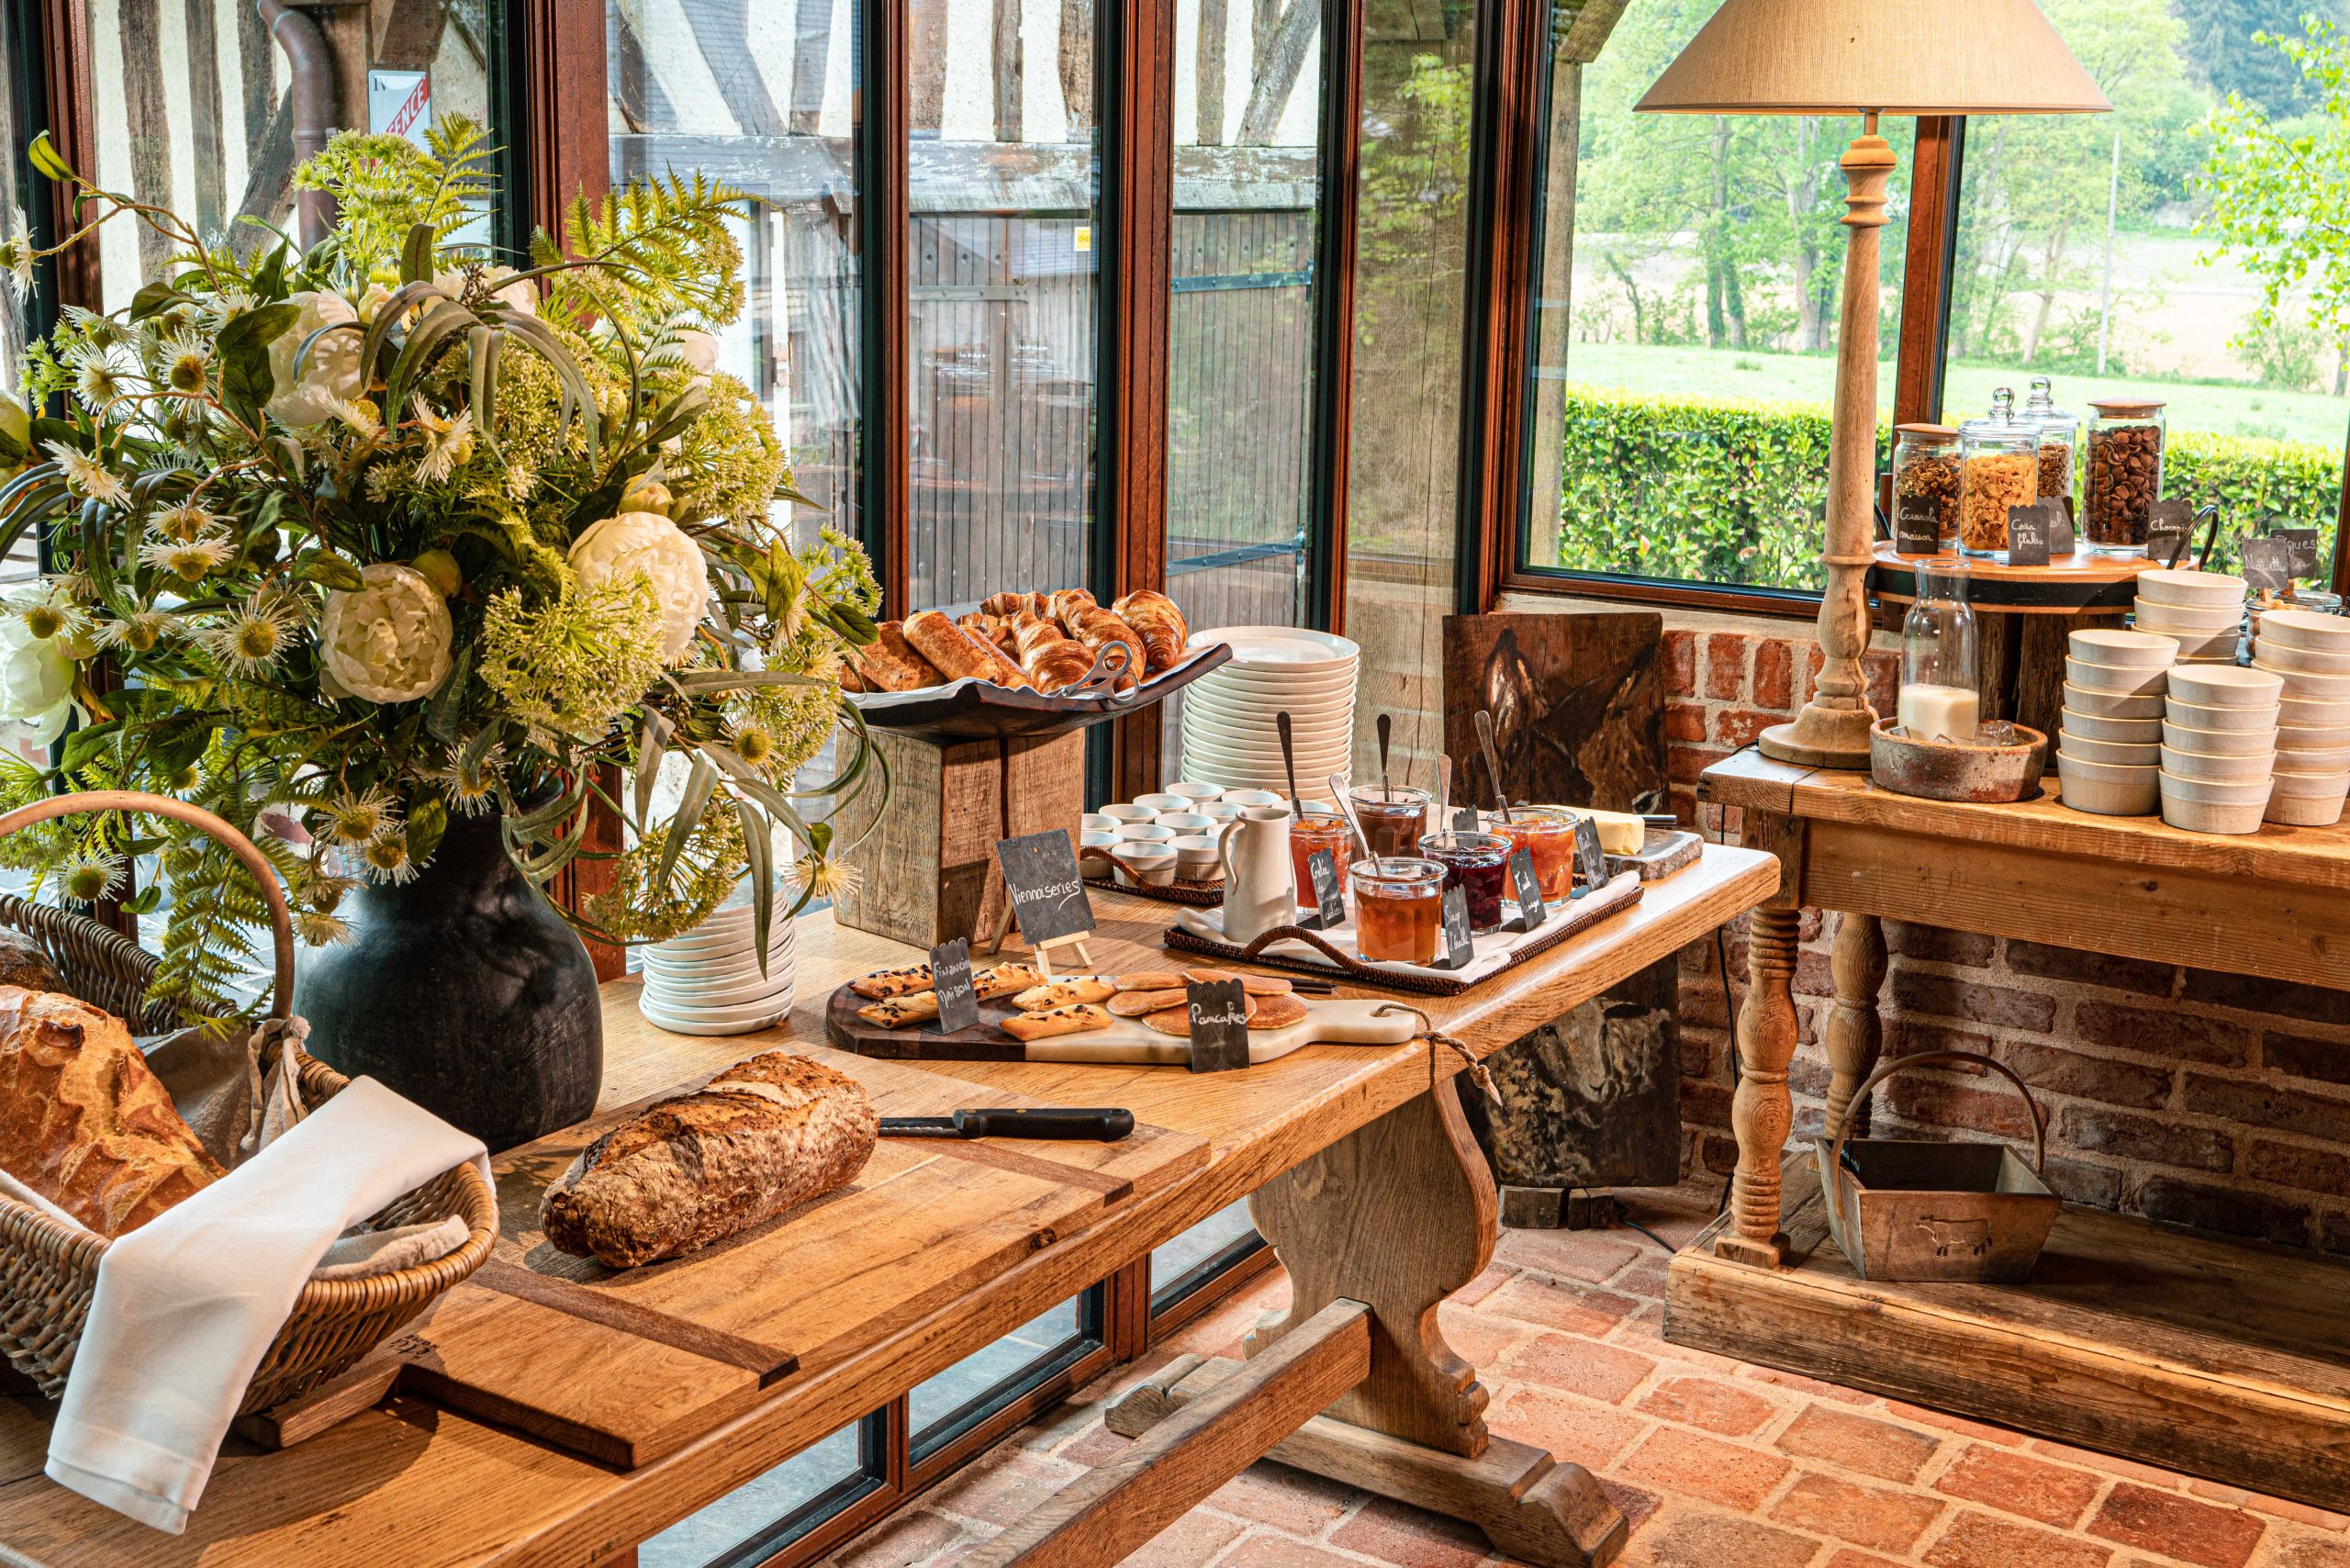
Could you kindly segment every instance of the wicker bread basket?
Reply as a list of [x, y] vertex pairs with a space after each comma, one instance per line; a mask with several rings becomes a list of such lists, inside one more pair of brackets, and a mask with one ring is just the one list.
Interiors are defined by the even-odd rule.
[[[378, 1212], [369, 1222], [377, 1229], [463, 1216], [470, 1233], [459, 1249], [437, 1260], [364, 1279], [308, 1282], [255, 1372], [238, 1413], [248, 1414], [297, 1396], [353, 1363], [420, 1314], [438, 1295], [473, 1273], [488, 1256], [496, 1233], [496, 1203], [490, 1188], [470, 1164], [453, 1168]], [[0, 1353], [52, 1397], [61, 1393], [81, 1335], [106, 1242], [0, 1195]], [[124, 938], [77, 914], [0, 898], [0, 922], [33, 935], [52, 957], [70, 991], [151, 1034], [177, 1026], [171, 1011], [151, 1009], [143, 997], [156, 960]], [[222, 843], [254, 877], [269, 903], [274, 932], [274, 985], [270, 1017], [287, 1017], [294, 977], [290, 913], [273, 869], [256, 847], [234, 828], [207, 812], [168, 798], [131, 791], [93, 791], [62, 796], [0, 815], [0, 834], [57, 816], [100, 811], [143, 812], [191, 824]], [[317, 1104], [339, 1092], [349, 1081], [289, 1041], [305, 1103]]]

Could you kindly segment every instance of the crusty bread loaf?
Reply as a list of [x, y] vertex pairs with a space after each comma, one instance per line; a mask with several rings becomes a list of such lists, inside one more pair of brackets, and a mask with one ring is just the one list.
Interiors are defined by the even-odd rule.
[[850, 656], [868, 685], [878, 691], [906, 691], [943, 684], [945, 677], [912, 647], [903, 633], [902, 622], [894, 621], [880, 622], [876, 642], [853, 652]]
[[903, 633], [915, 650], [950, 679], [973, 678], [1014, 689], [1027, 689], [1033, 685], [1026, 674], [991, 642], [956, 624], [941, 611], [924, 610], [906, 619]]
[[0, 985], [0, 1168], [96, 1232], [110, 1238], [134, 1229], [224, 1174], [181, 1117], [121, 1022], [70, 996]]
[[22, 932], [0, 929], [0, 985], [17, 986], [32, 991], [60, 991], [64, 989], [62, 980], [40, 943]]
[[777, 1051], [754, 1057], [721, 1073], [698, 1092], [661, 1103], [631, 1118], [590, 1145], [545, 1194], [540, 1220], [549, 1241], [565, 1252], [596, 1259], [612, 1268], [630, 1268], [699, 1249], [849, 1182], [863, 1169], [876, 1144], [878, 1121], [858, 1082], [814, 1060]]

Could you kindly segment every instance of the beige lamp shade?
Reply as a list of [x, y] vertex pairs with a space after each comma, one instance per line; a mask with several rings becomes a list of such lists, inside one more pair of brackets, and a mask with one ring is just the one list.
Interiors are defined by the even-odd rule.
[[1727, 0], [1636, 106], [1640, 110], [1700, 113], [1845, 114], [1872, 111], [1894, 114], [1965, 114], [2104, 112], [2111, 106], [2031, 0]]

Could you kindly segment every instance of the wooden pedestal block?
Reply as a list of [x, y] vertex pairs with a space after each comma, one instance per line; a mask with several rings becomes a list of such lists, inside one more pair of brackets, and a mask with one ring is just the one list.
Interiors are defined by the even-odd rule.
[[[891, 790], [878, 826], [844, 859], [863, 873], [858, 885], [835, 898], [835, 916], [842, 924], [925, 948], [961, 935], [982, 943], [1001, 921], [1006, 899], [993, 853], [1000, 839], [1054, 829], [1076, 833], [1084, 809], [1085, 745], [1081, 730], [1048, 739], [1006, 738], [938, 742], [877, 730], [872, 737], [889, 765]], [[872, 821], [872, 807], [859, 800], [836, 825], [843, 844], [856, 839]]]

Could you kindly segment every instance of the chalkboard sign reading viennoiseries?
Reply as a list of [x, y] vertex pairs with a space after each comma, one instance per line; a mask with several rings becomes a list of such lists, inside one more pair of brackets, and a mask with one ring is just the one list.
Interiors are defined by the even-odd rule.
[[1190, 982], [1186, 988], [1190, 1048], [1190, 1070], [1194, 1072], [1230, 1070], [1250, 1065], [1248, 1034], [1248, 1005], [1241, 982], [1235, 979], [1207, 982]]
[[1032, 946], [1091, 934], [1095, 924], [1068, 830], [1053, 830], [999, 841], [998, 857], [1021, 935]]
[[948, 1034], [974, 1027], [981, 1021], [972, 979], [968, 938], [957, 937], [930, 950], [934, 991], [937, 1004], [936, 1033]]

